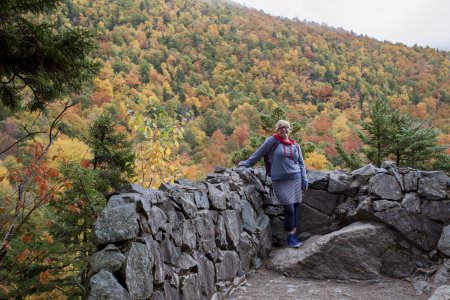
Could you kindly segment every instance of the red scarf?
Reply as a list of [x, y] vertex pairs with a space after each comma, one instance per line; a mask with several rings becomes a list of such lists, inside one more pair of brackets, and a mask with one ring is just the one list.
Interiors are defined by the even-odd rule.
[[274, 138], [275, 138], [281, 143], [285, 145], [294, 145], [296, 143], [295, 140], [291, 139], [288, 140], [290, 141], [287, 141], [281, 137], [277, 134], [275, 134], [277, 133], [273, 134]]
[[287, 157], [286, 149], [286, 145], [290, 146], [289, 147], [289, 157], [292, 161], [293, 159], [293, 152], [292, 145], [295, 145], [295, 140], [291, 139], [290, 138], [288, 142], [277, 134], [273, 134], [274, 138], [280, 142], [282, 144], [283, 144], [284, 157]]

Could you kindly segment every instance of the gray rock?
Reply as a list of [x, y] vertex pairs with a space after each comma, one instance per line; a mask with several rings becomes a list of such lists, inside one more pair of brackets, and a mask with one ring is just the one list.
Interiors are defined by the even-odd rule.
[[406, 193], [401, 203], [401, 206], [407, 211], [411, 213], [419, 213], [420, 211], [420, 199], [417, 195], [416, 193]]
[[215, 239], [215, 229], [214, 222], [210, 214], [206, 213], [203, 211], [199, 211], [199, 212], [194, 220], [194, 225], [196, 230], [197, 238], [197, 244], [198, 244], [197, 248], [200, 252], [207, 253], [212, 250], [216, 248]]
[[445, 258], [443, 264], [439, 267], [434, 277], [434, 283], [439, 286], [442, 285], [447, 284], [449, 283], [450, 275], [450, 260]]
[[241, 263], [242, 270], [247, 273], [248, 272], [253, 268], [255, 267], [255, 260], [257, 256], [256, 255], [257, 251], [256, 250], [256, 246], [253, 240], [250, 235], [246, 232], [242, 232], [240, 238], [240, 245], [239, 256]]
[[179, 270], [183, 271], [187, 271], [197, 266], [197, 262], [195, 261], [193, 257], [186, 253], [182, 253], [178, 261], [177, 266], [177, 273], [179, 273]]
[[332, 223], [332, 219], [330, 216], [326, 215], [304, 203], [300, 204], [300, 210], [299, 223], [298, 228], [300, 232], [307, 231], [317, 234], [322, 234], [327, 232], [327, 226]]
[[90, 288], [89, 294], [87, 298], [89, 300], [118, 300], [131, 299], [129, 293], [120, 284], [110, 271], [102, 270], [90, 278], [89, 284]]
[[425, 172], [421, 172], [422, 176], [428, 178], [433, 178], [437, 180], [445, 183], [447, 187], [450, 187], [450, 177], [449, 177], [442, 171], [429, 171]]
[[325, 191], [309, 189], [303, 193], [303, 202], [323, 213], [328, 215], [332, 214], [337, 204], [338, 198], [339, 200], [339, 195], [330, 193]]
[[241, 216], [243, 223], [243, 228], [247, 231], [251, 233], [255, 233], [256, 231], [256, 224], [255, 217], [256, 219], [256, 214], [253, 208], [249, 202], [245, 200], [243, 200], [241, 204]]
[[232, 210], [226, 210], [221, 213], [223, 217], [226, 230], [227, 241], [230, 248], [235, 248], [239, 245], [240, 235], [242, 231], [242, 222], [237, 212]]
[[164, 262], [164, 257], [162, 253], [159, 243], [154, 242], [152, 249], [152, 252], [153, 260], [155, 268], [154, 275], [154, 279], [157, 284], [162, 284], [165, 280], [165, 275], [166, 271], [165, 270], [166, 268]]
[[436, 201], [430, 201], [424, 200], [421, 205], [421, 212], [433, 220], [440, 221], [444, 223], [448, 220], [450, 219], [450, 200]]
[[429, 300], [446, 300], [450, 299], [450, 285], [441, 285], [443, 286], [438, 287], [428, 299]]
[[269, 216], [280, 216], [284, 215], [284, 210], [282, 206], [266, 206], [264, 209], [265, 214]]
[[200, 279], [202, 295], [205, 295], [207, 299], [211, 299], [212, 295], [216, 292], [215, 285], [215, 271], [213, 262], [212, 262], [203, 255], [201, 255], [198, 251], [194, 251], [193, 256], [197, 262], [198, 266], [198, 274]]
[[105, 270], [114, 273], [121, 269], [122, 265], [125, 261], [125, 257], [118, 248], [111, 244], [109, 244], [103, 249], [93, 254], [93, 255], [90, 259], [90, 268], [88, 276], [90, 277], [94, 274], [101, 270]]
[[[387, 210], [393, 208], [400, 207], [400, 205], [398, 202], [386, 200], [375, 200], [373, 201], [372, 202], [372, 207], [374, 212], [379, 212]], [[419, 203], [420, 205], [420, 202]]]
[[448, 257], [450, 257], [450, 225], [448, 225], [444, 227], [441, 235], [439, 240], [438, 247], [439, 251], [446, 255]]
[[390, 174], [395, 177], [401, 188], [401, 190], [405, 190], [404, 185], [402, 177], [397, 170], [397, 168], [394, 162], [392, 161], [384, 161], [381, 166], [381, 168], [385, 168], [389, 173]]
[[225, 210], [226, 208], [226, 193], [223, 192], [216, 188], [214, 185], [207, 183], [207, 185], [209, 196], [210, 204], [212, 209], [221, 210]]
[[163, 223], [163, 227], [162, 228], [165, 232], [169, 233], [174, 241], [175, 245], [179, 247], [183, 246], [183, 234], [185, 218], [182, 212], [176, 211], [168, 211], [167, 213], [168, 221], [167, 223]]
[[146, 212], [146, 213], [148, 217], [148, 223], [152, 232], [152, 234], [156, 234], [159, 230], [163, 229], [168, 219], [165, 213], [159, 208], [155, 206], [150, 209], [151, 210]]
[[134, 204], [136, 208], [137, 203], [144, 197], [140, 194], [136, 193], [126, 193], [124, 194], [114, 195], [109, 198], [107, 203], [106, 208], [112, 208], [128, 204]]
[[270, 218], [261, 211], [260, 215], [258, 215], [257, 222], [257, 228], [256, 235], [259, 241], [258, 245], [257, 246], [257, 250], [258, 256], [263, 257], [267, 256], [269, 253], [272, 247], [272, 230], [271, 225]]
[[434, 200], [438, 200], [443, 199], [447, 197], [446, 182], [440, 180], [435, 178], [422, 178], [420, 179], [419, 180], [419, 185], [418, 192], [419, 196], [429, 199]]
[[237, 274], [241, 269], [239, 257], [237, 253], [233, 251], [223, 251], [220, 256], [219, 263], [216, 263], [216, 275], [217, 281], [232, 281]]
[[180, 300], [181, 298], [180, 293], [177, 288], [173, 286], [168, 282], [164, 282], [163, 286], [164, 288], [165, 299], [176, 300]]
[[373, 165], [372, 164], [368, 164], [358, 169], [353, 171], [351, 174], [352, 179], [356, 181], [361, 185], [365, 184], [373, 175], [377, 174], [379, 169]]
[[145, 245], [140, 243], [132, 242], [128, 251], [125, 255], [126, 260], [123, 272], [128, 291], [132, 299], [145, 299], [150, 297], [153, 292], [153, 278], [151, 261], [149, 257], [151, 255]]
[[393, 227], [402, 234], [409, 240], [425, 250], [432, 250], [436, 245], [439, 239], [439, 236], [442, 229], [440, 225], [432, 221], [427, 217], [421, 214], [410, 213], [401, 208], [394, 208], [385, 211], [373, 213], [375, 216], [385, 223]]
[[164, 259], [164, 262], [171, 265], [177, 265], [179, 259], [181, 255], [181, 253], [180, 248], [175, 246], [173, 242], [173, 241], [168, 234], [164, 234], [164, 240], [160, 243], [161, 247], [161, 251], [163, 255]]
[[401, 187], [398, 182], [396, 178], [390, 175], [380, 173], [376, 175], [369, 180], [369, 189], [371, 194], [377, 197], [382, 199], [393, 200], [399, 200], [403, 198], [403, 193], [402, 195]]
[[351, 177], [349, 174], [339, 171], [334, 171], [330, 173], [329, 178], [328, 188], [328, 192], [333, 193], [343, 193], [347, 192], [350, 188], [351, 181]]
[[192, 299], [204, 299], [204, 297], [201, 297], [201, 282], [199, 276], [196, 274], [190, 274], [192, 275], [182, 276], [181, 279], [181, 299], [191, 300]]
[[160, 291], [154, 291], [154, 292], [151, 297], [151, 300], [165, 300], [164, 293]]
[[183, 241], [183, 247], [185, 247], [190, 250], [194, 249], [196, 245], [197, 241], [196, 227], [194, 225], [192, 220], [186, 220], [184, 221], [183, 230], [183, 237], [182, 235]]
[[131, 204], [128, 204], [112, 208], [107, 208], [103, 209], [94, 223], [92, 233], [92, 237], [93, 243], [97, 246], [114, 243], [120, 241], [129, 240], [134, 238], [138, 235], [139, 227], [137, 220], [137, 215], [135, 209], [135, 205]]
[[[299, 277], [323, 279], [327, 278], [342, 279], [372, 279], [381, 277], [380, 269], [383, 272], [383, 265], [394, 261], [392, 256], [396, 253], [390, 253], [388, 261], [383, 261], [383, 255], [387, 250], [397, 246], [398, 236], [385, 225], [377, 223], [365, 222], [356, 222], [342, 229], [323, 236], [319, 236], [313, 237], [306, 241], [300, 249], [287, 248], [273, 251], [273, 257], [268, 266], [270, 269], [286, 273], [292, 277]], [[411, 260], [405, 264], [398, 265], [406, 275], [415, 264]]]
[[414, 277], [412, 281], [413, 286], [416, 291], [416, 295], [419, 296], [426, 294], [428, 294], [431, 292], [432, 288], [426, 279], [425, 279], [421, 277]]
[[356, 200], [356, 199], [350, 197], [346, 199], [345, 202], [341, 203], [336, 206], [335, 213], [337, 219], [346, 219], [349, 214], [357, 208], [358, 203]]
[[372, 220], [376, 218], [373, 218], [372, 209], [372, 202], [370, 197], [369, 197], [362, 196], [358, 197], [358, 204], [355, 210], [349, 212], [347, 217], [354, 221], [359, 220]]
[[229, 192], [228, 194], [227, 192], [227, 202], [228, 204], [227, 209], [235, 210], [236, 212], [241, 213], [241, 198], [238, 193], [233, 192]]
[[417, 191], [418, 187], [418, 182], [421, 177], [421, 175], [420, 171], [410, 171], [404, 175], [404, 181], [405, 191], [409, 192], [413, 191]]
[[272, 240], [274, 244], [278, 246], [286, 244], [286, 236], [287, 238], [286, 232], [284, 229], [284, 218], [282, 219], [278, 217], [272, 217], [270, 221], [272, 232]]
[[329, 173], [329, 172], [311, 170], [307, 172], [308, 181], [309, 185], [310, 188], [320, 190], [326, 190], [328, 185]]
[[195, 191], [194, 194], [194, 200], [196, 205], [198, 209], [209, 209], [209, 202], [208, 197], [206, 192], [202, 191]]
[[120, 193], [134, 193], [145, 194], [146, 190], [141, 186], [137, 184], [129, 183], [119, 188], [118, 191]]
[[216, 223], [215, 232], [215, 240], [217, 247], [218, 247], [222, 249], [227, 249], [228, 244], [227, 241], [227, 234], [225, 226], [224, 219], [222, 215], [219, 215]]
[[243, 187], [244, 192], [247, 199], [252, 205], [255, 210], [257, 210], [262, 206], [263, 202], [263, 200], [260, 193], [256, 191], [254, 186], [250, 185], [248, 185]]
[[239, 167], [234, 169], [233, 169], [240, 177], [244, 182], [249, 182], [254, 175], [252, 173], [251, 169], [244, 167]]
[[197, 213], [197, 206], [194, 199], [194, 194], [192, 193], [176, 192], [173, 193], [173, 198], [176, 203], [182, 208], [182, 210], [188, 218], [194, 218]]

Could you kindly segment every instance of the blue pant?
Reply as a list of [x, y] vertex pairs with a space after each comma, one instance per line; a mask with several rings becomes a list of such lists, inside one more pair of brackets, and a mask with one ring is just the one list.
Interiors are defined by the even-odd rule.
[[284, 222], [284, 229], [288, 232], [290, 232], [297, 228], [298, 222], [298, 211], [299, 203], [296, 203], [288, 205], [283, 205], [284, 209], [284, 213], [285, 217]]

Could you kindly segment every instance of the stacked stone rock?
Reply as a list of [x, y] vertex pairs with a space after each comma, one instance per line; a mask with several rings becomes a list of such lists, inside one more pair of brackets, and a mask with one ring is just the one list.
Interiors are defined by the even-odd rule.
[[[97, 249], [90, 262], [88, 299], [198, 299], [225, 298], [254, 270], [260, 266], [262, 258], [268, 255], [274, 245], [284, 244], [285, 236], [283, 225], [283, 210], [270, 191], [270, 178], [266, 178], [262, 169], [231, 169], [217, 168], [203, 183], [180, 180], [173, 184], [164, 184], [157, 190], [148, 190], [136, 185], [129, 185], [110, 197], [106, 208], [102, 211], [94, 225], [92, 237]], [[294, 250], [285, 262], [286, 248], [270, 262], [271, 267], [294, 276], [320, 278], [373, 278], [377, 276], [404, 277], [437, 264], [437, 260], [450, 256], [449, 195], [450, 179], [442, 172], [425, 172], [409, 169], [398, 169], [391, 163], [387, 162], [380, 168], [368, 165], [350, 174], [338, 171], [326, 172], [312, 171], [308, 173], [310, 188], [304, 195], [304, 202], [301, 206], [299, 232], [302, 239], [314, 236], [306, 242], [304, 250]], [[346, 247], [365, 260], [364, 264], [356, 265], [338, 255]], [[447, 282], [448, 260], [439, 268], [441, 285]], [[355, 238], [351, 240], [342, 237], [349, 234]], [[369, 261], [368, 255], [377, 258]], [[324, 256], [332, 257], [328, 261]]]

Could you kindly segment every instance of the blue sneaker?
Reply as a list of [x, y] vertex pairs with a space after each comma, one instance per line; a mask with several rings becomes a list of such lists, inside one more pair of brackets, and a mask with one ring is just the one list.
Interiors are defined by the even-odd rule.
[[297, 248], [301, 246], [301, 243], [294, 234], [290, 234], [287, 239], [287, 243], [289, 247]]

